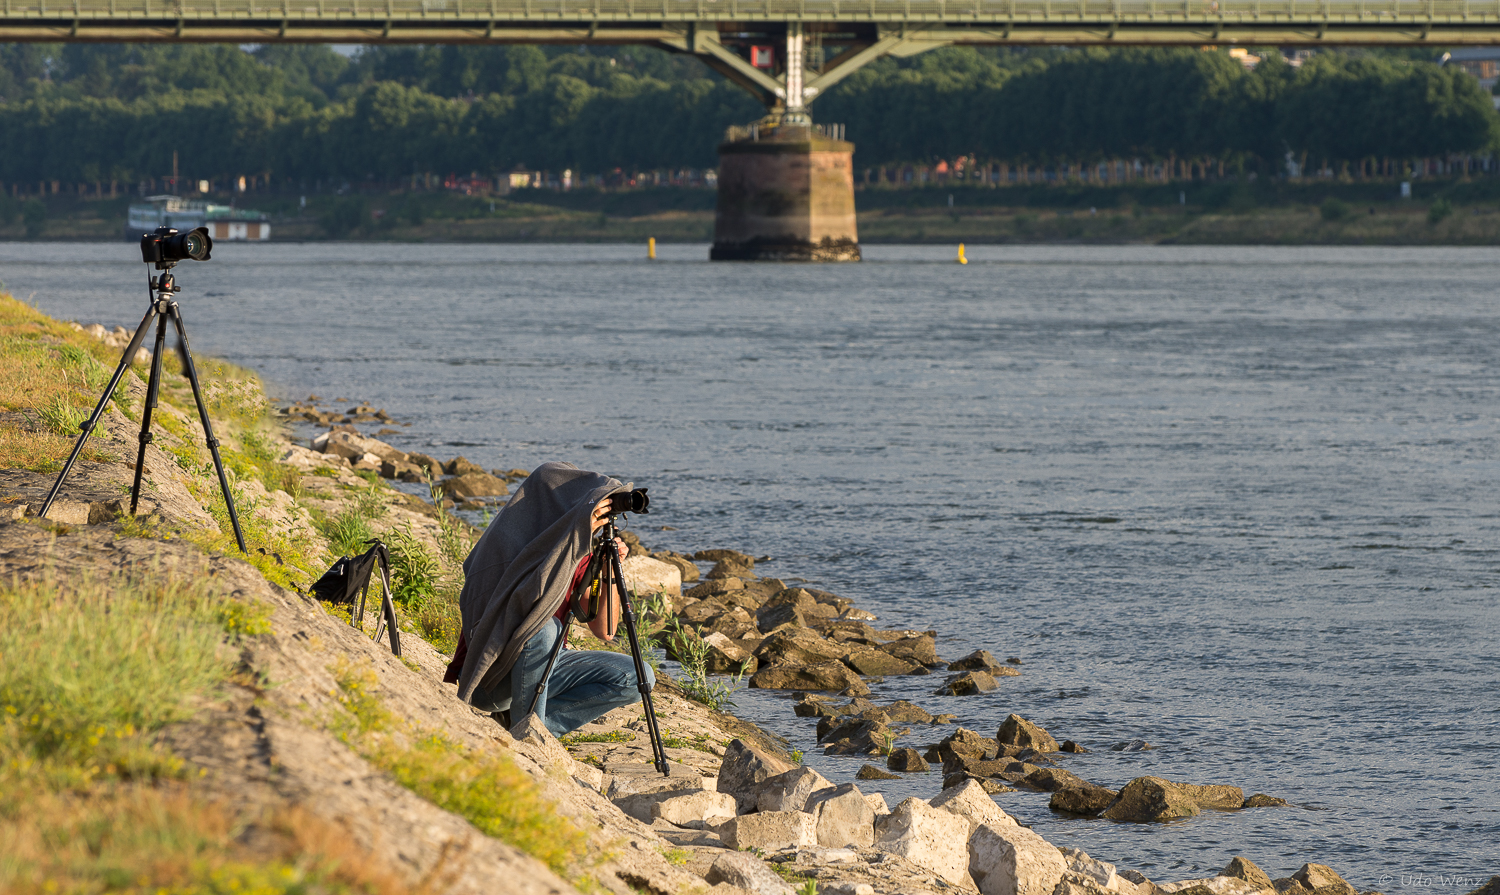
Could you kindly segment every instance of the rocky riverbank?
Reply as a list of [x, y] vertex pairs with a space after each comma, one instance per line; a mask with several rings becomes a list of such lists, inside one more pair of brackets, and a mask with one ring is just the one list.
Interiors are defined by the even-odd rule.
[[[801, 766], [770, 735], [687, 696], [694, 691], [664, 679], [655, 697], [674, 773], [665, 779], [650, 771], [641, 709], [621, 708], [559, 742], [533, 723], [507, 730], [458, 702], [441, 679], [453, 635], [453, 570], [474, 536], [443, 504], [493, 505], [519, 472], [405, 453], [359, 430], [401, 425], [371, 406], [356, 404], [335, 418], [308, 404], [274, 413], [251, 375], [203, 362], [210, 405], [251, 551], [237, 552], [184, 382], [170, 372], [144, 467], [143, 503], [133, 516], [127, 506], [145, 385], [130, 373], [47, 519], [35, 514], [72, 441], [67, 433], [101, 388], [118, 348], [0, 297], [4, 415], [0, 419], [0, 582], [0, 782], [15, 801], [0, 817], [0, 888], [9, 891], [330, 891], [760, 893], [904, 893], [978, 891], [984, 895], [1353, 894], [1333, 870], [1311, 862], [1287, 880], [1271, 880], [1242, 857], [1209, 879], [1156, 881], [1048, 842], [1007, 815], [991, 793], [1015, 785], [1051, 790], [1060, 809], [1126, 820], [1159, 820], [1254, 803], [1232, 788], [1140, 778], [1114, 792], [1077, 779], [1061, 766], [1077, 747], [1013, 716], [990, 738], [910, 703], [876, 705], [861, 692], [875, 675], [928, 674], [936, 688], [980, 698], [1017, 666], [982, 652], [944, 663], [933, 632], [878, 630], [871, 615], [836, 595], [757, 576], [752, 556], [719, 547], [684, 556], [633, 543], [628, 572], [679, 659], [749, 675], [753, 687], [791, 686], [803, 693], [795, 708], [832, 748], [871, 756], [870, 773], [919, 773], [924, 762], [943, 765], [931, 797], [894, 804]], [[392, 543], [403, 648], [399, 658], [346, 608], [304, 596], [317, 574], [375, 534]], [[325, 436], [294, 444], [283, 424], [314, 412]], [[382, 478], [434, 484], [436, 503], [383, 485]], [[191, 668], [181, 644], [203, 647]]]

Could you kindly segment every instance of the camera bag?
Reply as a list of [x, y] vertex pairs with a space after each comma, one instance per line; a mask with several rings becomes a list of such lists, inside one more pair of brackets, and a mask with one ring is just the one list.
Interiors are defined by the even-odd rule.
[[372, 575], [377, 565], [381, 571], [382, 595], [381, 619], [373, 638], [378, 641], [384, 632], [388, 632], [392, 653], [398, 657], [402, 654], [391, 592], [388, 548], [376, 538], [365, 543], [372, 545], [365, 553], [353, 557], [343, 556], [310, 588], [314, 597], [337, 606], [349, 606], [351, 626], [362, 629], [367, 595]]

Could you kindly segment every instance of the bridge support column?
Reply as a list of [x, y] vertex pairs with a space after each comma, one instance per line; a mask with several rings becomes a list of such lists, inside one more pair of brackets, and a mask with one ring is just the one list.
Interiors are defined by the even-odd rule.
[[853, 143], [824, 137], [810, 126], [780, 126], [763, 130], [752, 128], [748, 136], [721, 144], [714, 242], [710, 260], [777, 261], [859, 261], [861, 256], [857, 238], [852, 169]]

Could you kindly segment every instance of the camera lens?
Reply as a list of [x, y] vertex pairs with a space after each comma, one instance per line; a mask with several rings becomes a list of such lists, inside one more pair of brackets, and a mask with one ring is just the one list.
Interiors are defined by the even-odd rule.
[[169, 237], [163, 240], [163, 258], [173, 260], [189, 260], [200, 261], [209, 259], [212, 243], [205, 227], [196, 229]]
[[610, 509], [613, 514], [628, 513], [644, 514], [648, 513], [649, 499], [645, 487], [628, 492], [615, 494], [610, 497], [611, 505]]

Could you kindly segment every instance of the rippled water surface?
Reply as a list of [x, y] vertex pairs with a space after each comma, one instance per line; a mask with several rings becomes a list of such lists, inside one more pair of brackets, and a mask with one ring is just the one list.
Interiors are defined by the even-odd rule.
[[[1284, 877], [1308, 860], [1332, 864], [1359, 886], [1397, 892], [1415, 876], [1500, 871], [1500, 534], [1497, 529], [1500, 374], [1500, 253], [1492, 250], [1089, 247], [972, 248], [965, 267], [945, 248], [868, 247], [864, 264], [837, 266], [707, 264], [705, 247], [663, 246], [655, 264], [636, 246], [219, 246], [212, 262], [178, 269], [193, 347], [259, 369], [282, 396], [364, 399], [413, 424], [390, 442], [507, 469], [563, 458], [650, 486], [654, 512], [636, 525], [652, 547], [732, 546], [776, 557], [759, 570], [847, 594], [891, 626], [937, 628], [946, 658], [980, 648], [1023, 659], [1023, 675], [980, 697], [933, 698], [939, 677], [894, 678], [876, 687], [878, 698], [908, 697], [988, 734], [1013, 710], [1098, 751], [1063, 761], [1083, 777], [1112, 787], [1145, 773], [1280, 795], [1299, 807], [1209, 814], [1170, 825], [1140, 826], [1054, 818], [1043, 794], [1002, 794], [1001, 804], [1052, 840], [1165, 880], [1214, 873], [1237, 853]], [[133, 327], [145, 309], [144, 270], [132, 245], [0, 245], [0, 277], [14, 293], [63, 318]], [[810, 721], [793, 717], [782, 695], [742, 693], [741, 712], [789, 736], [825, 774], [850, 776], [861, 760], [817, 758]], [[936, 774], [870, 787], [897, 798], [937, 793]], [[1112, 753], [1107, 745], [1138, 737], [1155, 745], [1152, 752]], [[942, 734], [922, 727], [907, 739], [918, 746]]]

